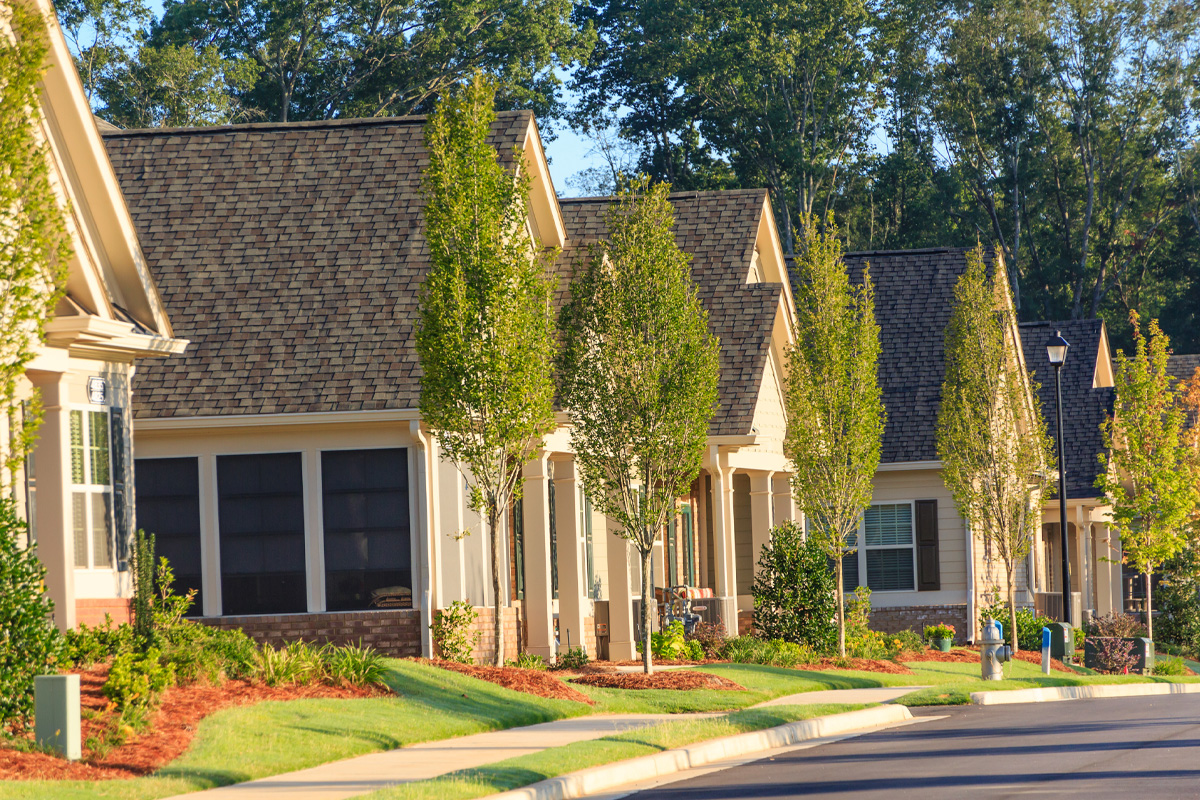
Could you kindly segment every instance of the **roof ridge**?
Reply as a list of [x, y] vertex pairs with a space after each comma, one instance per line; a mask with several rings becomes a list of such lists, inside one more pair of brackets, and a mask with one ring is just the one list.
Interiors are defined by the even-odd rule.
[[[691, 190], [670, 193], [669, 199], [686, 199], [690, 197], [718, 197], [734, 195], [758, 194], [764, 194], [768, 191], [763, 188], [741, 188], [735, 189]], [[558, 197], [559, 204], [577, 204], [610, 202], [616, 199], [616, 195], [607, 195], [603, 196], [565, 197]]]
[[[101, 135], [105, 138], [140, 137], [174, 135], [213, 134], [242, 131], [281, 131], [338, 128], [411, 125], [424, 124], [429, 115], [405, 115], [401, 116], [361, 118], [342, 118], [326, 120], [308, 120], [284, 122], [265, 122], [243, 123], [209, 126], [169, 127], [101, 130]], [[497, 119], [516, 118], [533, 115], [532, 110], [497, 111]]]
[[843, 253], [843, 257], [852, 256], [875, 255], [904, 255], [934, 253], [950, 253], [969, 252], [975, 248], [965, 247], [941, 246], [943, 247], [933, 247], [909, 249], [892, 249], [851, 251]]

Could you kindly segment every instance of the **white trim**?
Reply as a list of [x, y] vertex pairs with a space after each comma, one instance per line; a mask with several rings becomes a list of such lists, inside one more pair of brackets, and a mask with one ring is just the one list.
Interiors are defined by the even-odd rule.
[[307, 609], [309, 613], [319, 613], [327, 611], [327, 601], [325, 591], [323, 496], [323, 482], [321, 470], [321, 451], [307, 449], [301, 453], [302, 473], [302, 492], [305, 515], [304, 524], [304, 538]]
[[205, 617], [218, 617], [223, 615], [223, 587], [221, 573], [220, 538], [220, 511], [217, 462], [216, 454], [199, 455], [198, 478], [198, 490], [200, 494], [201, 551], [202, 567], [202, 611]]
[[976, 624], [975, 620], [976, 616], [975, 603], [976, 599], [974, 551], [974, 539], [971, 529], [969, 518], [963, 518], [966, 541], [965, 546], [967, 605], [967, 633], [966, 640], [971, 643], [975, 642]]
[[146, 431], [200, 430], [205, 429], [303, 425], [308, 424], [345, 424], [419, 420], [420, 413], [418, 408], [357, 411], [307, 412], [180, 417], [135, 418], [134, 422], [135, 430]]
[[931, 461], [914, 461], [882, 463], [877, 466], [876, 471], [881, 472], [919, 470], [937, 470], [943, 468], [943, 463], [939, 460], [933, 460]]

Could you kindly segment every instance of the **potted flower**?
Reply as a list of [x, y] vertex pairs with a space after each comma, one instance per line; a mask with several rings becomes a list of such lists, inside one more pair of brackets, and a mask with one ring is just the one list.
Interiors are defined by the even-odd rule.
[[955, 633], [955, 628], [950, 624], [940, 623], [935, 625], [927, 626], [924, 632], [925, 638], [931, 641], [931, 646], [935, 647], [942, 652], [949, 652], [952, 644]]

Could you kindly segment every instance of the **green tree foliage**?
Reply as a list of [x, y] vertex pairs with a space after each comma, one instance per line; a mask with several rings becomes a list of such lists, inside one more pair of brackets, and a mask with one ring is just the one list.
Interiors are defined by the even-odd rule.
[[1183, 435], [1187, 413], [1180, 387], [1175, 385], [1167, 371], [1169, 340], [1153, 319], [1148, 325], [1148, 336], [1143, 335], [1136, 312], [1131, 317], [1136, 349], [1131, 359], [1119, 348], [1116, 356], [1114, 413], [1102, 426], [1107, 456], [1100, 456], [1104, 468], [1096, 483], [1112, 505], [1113, 526], [1121, 537], [1123, 560], [1145, 575], [1147, 634], [1153, 639], [1151, 582], [1152, 572], [1181, 551], [1187, 543], [1190, 525], [1200, 503], [1197, 453]]
[[[174, 0], [164, 3], [161, 19], [149, 18], [141, 0], [73, 0], [69, 12], [60, 10], [60, 17], [83, 34], [102, 31], [94, 40], [82, 34], [73, 49], [107, 115], [115, 121], [130, 108], [155, 107], [154, 124], [163, 124], [183, 110], [201, 111], [188, 124], [212, 124], [214, 113], [237, 109], [242, 117], [281, 121], [428, 113], [436, 99], [479, 69], [496, 81], [501, 107], [533, 108], [548, 120], [561, 112], [560, 83], [555, 69], [588, 53], [595, 37], [573, 23], [574, 0], [441, 0], [435, 3], [334, 2], [327, 0]], [[172, 109], [158, 108], [169, 98], [156, 92], [160, 83], [184, 88], [188, 99]]]
[[[532, 237], [527, 223], [529, 176], [518, 167], [516, 176], [503, 166], [488, 138], [495, 118], [493, 85], [479, 72], [440, 103], [425, 127], [430, 161], [424, 175], [426, 233], [432, 265], [422, 287], [416, 345], [422, 368], [420, 408], [423, 421], [435, 432], [444, 456], [456, 464], [471, 487], [470, 503], [488, 525], [493, 593], [497, 606], [494, 624], [497, 667], [503, 663], [503, 632], [499, 610], [502, 598], [500, 519], [521, 486], [521, 468], [554, 425], [554, 321], [550, 305], [555, 282], [546, 274], [554, 256]], [[511, 154], [517, 166], [523, 163], [522, 153]]]
[[767, 639], [780, 639], [805, 645], [818, 653], [833, 651], [837, 637], [834, 579], [826, 552], [815, 539], [806, 539], [801, 525], [788, 521], [771, 529], [769, 543], [763, 547], [758, 560], [759, 567], [752, 586], [755, 628]]
[[1191, 541], [1174, 556], [1163, 564], [1159, 586], [1159, 634], [1160, 640], [1172, 643], [1182, 648], [1194, 658], [1200, 654], [1200, 556], [1197, 552], [1195, 541]]
[[65, 654], [65, 643], [53, 621], [53, 602], [46, 596], [43, 581], [45, 570], [32, 548], [22, 547], [18, 541], [24, 538], [25, 526], [10, 499], [3, 497], [0, 501], [0, 735], [7, 729], [18, 733], [26, 728], [32, 717], [34, 680], [35, 676], [53, 672]]
[[793, 488], [796, 500], [808, 521], [808, 535], [835, 564], [839, 655], [846, 656], [846, 619], [842, 557], [855, 548], [862, 515], [872, 498], [872, 481], [879, 460], [886, 415], [878, 382], [879, 328], [875, 321], [873, 288], [868, 271], [863, 274], [862, 283], [852, 287], [842, 259], [842, 246], [832, 218], [827, 219], [824, 232], [818, 231], [813, 216], [801, 217], [805, 250], [795, 260], [797, 339], [790, 352], [785, 395], [788, 417], [785, 452], [794, 466]]
[[36, 398], [22, 409], [17, 387], [42, 340], [44, 328], [65, 283], [70, 250], [62, 211], [50, 181], [48, 148], [36, 129], [40, 121], [38, 87], [45, 66], [46, 44], [43, 18], [31, 7], [19, 3], [9, 7], [12, 37], [0, 37], [0, 125], [0, 209], [4, 209], [0, 237], [0, 421], [6, 422], [0, 432], [0, 489], [8, 487], [32, 443], [38, 418]]
[[[633, 543], [641, 556], [642, 598], [653, 597], [649, 563], [656, 539], [675, 512], [677, 498], [686, 493], [699, 472], [710, 421], [718, 405], [719, 341], [709, 332], [707, 316], [690, 275], [688, 256], [677, 246], [673, 233], [674, 211], [669, 199], [670, 186], [640, 179], [619, 194], [606, 214], [607, 238], [593, 247], [589, 262], [579, 265], [571, 287], [571, 298], [560, 317], [563, 347], [559, 361], [563, 405], [572, 419], [572, 442], [585, 491], [596, 507], [622, 528], [620, 534]], [[644, 670], [651, 673], [650, 603], [643, 602], [641, 623]]]
[[1050, 442], [1030, 377], [1022, 365], [1011, 298], [999, 262], [989, 277], [981, 244], [967, 255], [967, 268], [955, 286], [953, 311], [945, 332], [945, 371], [937, 422], [937, 445], [943, 480], [952, 493], [960, 514], [969, 522], [973, 533], [981, 536], [1005, 567], [1009, 630], [1018, 631], [1016, 600], [1016, 568], [1029, 553], [1040, 519], [1040, 499], [1047, 486], [1052, 463]]

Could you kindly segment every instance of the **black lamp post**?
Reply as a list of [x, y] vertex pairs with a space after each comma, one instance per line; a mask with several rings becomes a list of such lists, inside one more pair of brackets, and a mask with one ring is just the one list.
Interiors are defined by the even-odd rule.
[[1067, 526], [1063, 414], [1061, 388], [1061, 369], [1064, 364], [1069, 344], [1061, 335], [1061, 331], [1057, 331], [1046, 344], [1049, 359], [1055, 370], [1056, 396], [1056, 412], [1057, 446], [1059, 477], [1060, 531], [1062, 567], [1062, 594], [1063, 622], [1069, 625], [1072, 621], [1070, 571]]

